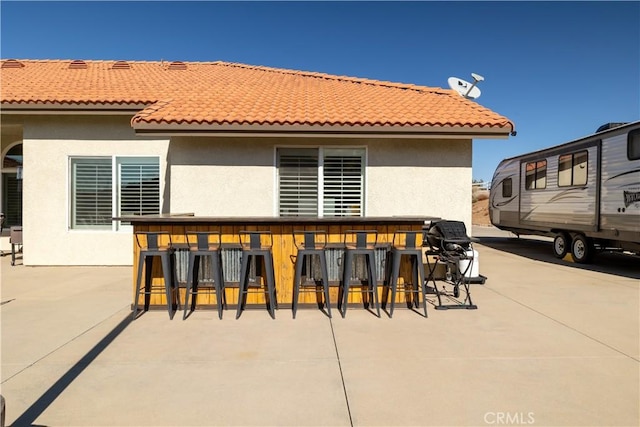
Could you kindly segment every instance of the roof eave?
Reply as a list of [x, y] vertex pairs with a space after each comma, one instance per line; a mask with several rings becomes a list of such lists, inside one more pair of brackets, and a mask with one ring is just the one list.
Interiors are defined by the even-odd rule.
[[135, 114], [152, 103], [148, 102], [102, 102], [98, 103], [89, 101], [85, 102], [23, 102], [5, 101], [0, 103], [0, 107], [3, 114], [81, 114], [112, 113]]
[[178, 124], [133, 122], [133, 127], [137, 135], [154, 136], [245, 136], [274, 137], [324, 137], [331, 136], [365, 138], [385, 138], [392, 137], [396, 138], [469, 139], [485, 138], [492, 139], [506, 139], [514, 132], [511, 124], [500, 126], [496, 125], [474, 126], [382, 126], [364, 125], [358, 126], [336, 125], [314, 125], [244, 124]]

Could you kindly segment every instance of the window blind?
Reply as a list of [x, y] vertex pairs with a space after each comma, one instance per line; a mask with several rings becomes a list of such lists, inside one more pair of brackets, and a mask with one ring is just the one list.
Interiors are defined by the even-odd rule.
[[363, 194], [363, 164], [361, 155], [346, 155], [328, 154], [324, 156], [323, 179], [323, 212], [324, 216], [362, 216]]
[[318, 157], [317, 150], [292, 149], [290, 150], [280, 150], [279, 155], [279, 216], [318, 216]]
[[135, 215], [158, 214], [160, 202], [159, 193], [159, 165], [157, 161], [146, 163], [134, 160], [128, 161], [123, 160], [119, 164], [119, 203], [119, 215]]
[[72, 195], [71, 224], [72, 228], [111, 228], [112, 222], [112, 163], [111, 158], [86, 158], [72, 160]]

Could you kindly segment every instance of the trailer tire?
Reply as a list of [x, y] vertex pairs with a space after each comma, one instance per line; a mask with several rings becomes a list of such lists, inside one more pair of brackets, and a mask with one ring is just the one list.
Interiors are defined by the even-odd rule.
[[567, 233], [563, 232], [556, 233], [553, 243], [553, 253], [555, 257], [560, 259], [564, 258], [569, 251], [571, 244], [571, 238]]
[[591, 239], [581, 234], [577, 234], [574, 238], [572, 242], [571, 249], [571, 255], [574, 262], [583, 264], [592, 262], [592, 260], [595, 249], [593, 243]]

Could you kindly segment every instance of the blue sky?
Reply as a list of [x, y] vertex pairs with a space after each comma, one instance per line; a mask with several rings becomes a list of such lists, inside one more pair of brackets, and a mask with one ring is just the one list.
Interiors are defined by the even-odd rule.
[[485, 76], [477, 102], [511, 119], [516, 124], [517, 136], [504, 140], [474, 140], [473, 178], [489, 181], [498, 162], [503, 158], [569, 141], [591, 134], [603, 123], [640, 120], [640, 2], [204, 2], [129, 2], [18, 2], [1, 0], [1, 58], [36, 59], [91, 59], [225, 61], [344, 75], [446, 88], [450, 75], [471, 81], [471, 71]]

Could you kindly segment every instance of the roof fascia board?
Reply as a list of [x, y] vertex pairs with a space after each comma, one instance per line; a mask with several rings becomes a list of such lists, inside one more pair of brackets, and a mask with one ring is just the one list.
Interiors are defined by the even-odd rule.
[[133, 116], [138, 110], [108, 110], [104, 109], [98, 110], [26, 110], [8, 110], [2, 109], [0, 113], [10, 115], [118, 115]]
[[444, 126], [439, 127], [431, 126], [398, 127], [382, 126], [320, 126], [298, 125], [217, 125], [183, 124], [172, 124], [161, 126], [157, 124], [139, 123], [133, 123], [133, 128], [137, 134], [154, 135], [194, 136], [198, 135], [233, 136], [243, 135], [284, 137], [289, 136], [293, 137], [306, 136], [340, 136], [360, 138], [364, 136], [372, 136], [378, 138], [387, 136], [396, 138], [400, 136], [422, 138], [426, 137], [435, 138], [449, 137], [454, 138], [508, 138], [511, 130], [502, 128], [490, 127], [481, 128]]
[[262, 125], [232, 124], [190, 124], [178, 123], [164, 124], [135, 122], [131, 124], [135, 130], [152, 130], [160, 132], [233, 132], [283, 132], [287, 133], [296, 132], [321, 133], [329, 132], [356, 133], [360, 132], [373, 133], [440, 133], [444, 134], [453, 133], [481, 134], [490, 133], [500, 133], [509, 134], [512, 130], [500, 128], [496, 126], [477, 127], [465, 126], [375, 126], [367, 125], [361, 126], [339, 125], [298, 125], [266, 124]]
[[189, 131], [181, 130], [135, 129], [136, 135], [142, 136], [190, 136], [194, 137], [201, 136], [234, 137], [275, 137], [282, 138], [319, 137], [360, 138], [395, 139], [400, 138], [425, 139], [506, 139], [510, 136], [508, 132], [479, 133], [467, 132], [444, 132], [440, 131], [428, 132], [391, 132], [355, 131], [348, 132], [344, 131], [318, 131], [314, 132], [302, 131], [258, 131], [254, 130], [238, 131], [240, 130], [232, 131], [193, 130]]
[[94, 114], [98, 113], [119, 114], [136, 114], [141, 110], [148, 106], [148, 104], [138, 103], [125, 104], [121, 105], [115, 104], [109, 104], [103, 105], [95, 104], [91, 105], [71, 104], [49, 104], [45, 103], [27, 104], [1, 103], [1, 110], [3, 114]]

